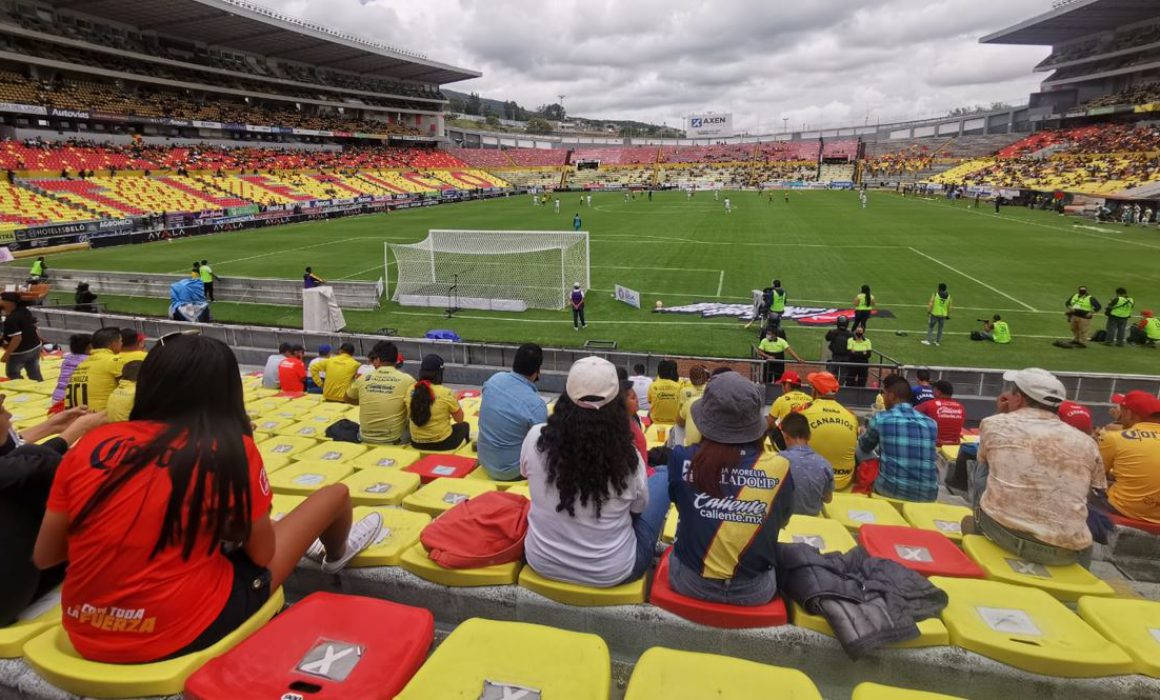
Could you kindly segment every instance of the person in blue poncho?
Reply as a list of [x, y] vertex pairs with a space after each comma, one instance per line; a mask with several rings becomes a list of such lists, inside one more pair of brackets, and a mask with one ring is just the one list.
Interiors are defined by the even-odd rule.
[[178, 281], [171, 285], [169, 316], [174, 320], [192, 322], [210, 322], [210, 305], [207, 300], [204, 285], [199, 279], [188, 278]]

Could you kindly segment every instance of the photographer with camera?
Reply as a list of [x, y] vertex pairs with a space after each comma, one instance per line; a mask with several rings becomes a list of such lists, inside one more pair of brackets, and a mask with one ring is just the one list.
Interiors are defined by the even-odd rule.
[[988, 340], [1000, 344], [1006, 344], [1011, 342], [1011, 333], [1007, 322], [1003, 321], [1000, 315], [996, 314], [992, 319], [975, 319], [982, 324], [982, 331], [971, 331], [971, 340], [983, 341]]

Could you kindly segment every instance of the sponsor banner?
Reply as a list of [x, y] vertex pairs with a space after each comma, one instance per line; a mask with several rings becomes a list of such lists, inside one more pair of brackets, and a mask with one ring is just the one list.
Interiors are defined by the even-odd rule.
[[[684, 314], [696, 314], [704, 318], [736, 318], [740, 320], [751, 320], [755, 314], [755, 306], [749, 303], [698, 302], [691, 304], [660, 308], [655, 310], [661, 313]], [[802, 325], [818, 326], [834, 324], [839, 316], [845, 316], [849, 319], [853, 318], [854, 310], [835, 307], [809, 307], [787, 306], [782, 316], [782, 320], [792, 320]], [[888, 310], [876, 309], [872, 315], [881, 318], [894, 318], [893, 314]]]
[[57, 108], [49, 108], [49, 115], [53, 117], [79, 119], [90, 119], [91, 115], [89, 111]]
[[13, 103], [0, 103], [0, 111], [12, 113], [35, 115], [47, 115], [47, 108], [37, 105], [29, 105]]
[[638, 309], [641, 309], [641, 301], [639, 292], [617, 284], [615, 286], [615, 296], [616, 300]]
[[688, 138], [701, 137], [729, 137], [733, 136], [732, 113], [720, 114], [708, 113], [688, 116], [686, 120], [686, 133]]
[[173, 118], [163, 118], [158, 120], [158, 123], [165, 125], [174, 126], [187, 127], [192, 126], [192, 122], [189, 120]]
[[114, 114], [102, 112], [93, 112], [91, 116], [96, 120], [111, 122], [124, 123], [131, 121], [134, 118], [121, 114]]
[[324, 134], [321, 131], [312, 129], [292, 128], [290, 131], [292, 134], [296, 135], [319, 136]]
[[223, 127], [223, 124], [219, 122], [207, 121], [194, 120], [190, 123], [195, 127], [199, 128], [220, 129]]
[[1116, 111], [1114, 106], [1107, 106], [1105, 107], [1097, 107], [1087, 109], [1087, 116], [1096, 116], [1112, 114]]
[[258, 205], [243, 205], [245, 206], [229, 207], [225, 210], [226, 217], [234, 217], [248, 215], [252, 215], [258, 213], [259, 209]]
[[261, 133], [273, 133], [273, 128], [269, 126], [262, 126], [245, 124], [243, 127], [244, 130], [248, 132]]
[[15, 231], [15, 240], [19, 241], [30, 240], [46, 237], [68, 235], [74, 235], [86, 233], [90, 231], [88, 224], [84, 223], [69, 223], [34, 227]]

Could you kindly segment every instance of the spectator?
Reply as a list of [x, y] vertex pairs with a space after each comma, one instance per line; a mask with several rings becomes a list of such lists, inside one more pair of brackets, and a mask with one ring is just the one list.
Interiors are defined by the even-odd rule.
[[280, 387], [283, 392], [304, 393], [306, 388], [305, 384], [308, 374], [303, 358], [305, 353], [305, 348], [300, 344], [293, 344], [288, 353], [278, 366], [278, 374]]
[[[339, 349], [339, 354], [317, 363], [312, 363], [311, 377], [315, 384], [322, 387], [325, 401], [340, 402], [347, 402], [347, 391], [358, 372], [360, 364], [353, 356], [355, 349], [352, 343], [342, 343]], [[321, 378], [326, 375], [325, 383]]]
[[913, 405], [916, 407], [934, 398], [934, 392], [931, 383], [931, 375], [929, 370], [924, 368], [916, 369], [916, 385], [912, 388], [913, 394]]
[[640, 410], [648, 412], [651, 408], [651, 404], [649, 398], [649, 393], [653, 380], [645, 374], [646, 368], [644, 364], [639, 363], [634, 365], [633, 370], [634, 374], [628, 378], [633, 384], [634, 391], [637, 397]]
[[934, 421], [937, 427], [937, 446], [956, 446], [961, 444], [963, 428], [965, 424], [965, 407], [953, 398], [953, 385], [949, 382], [942, 379], [933, 384], [933, 399], [915, 406], [915, 410]]
[[827, 371], [839, 378], [841, 384], [845, 384], [849, 369], [839, 364], [849, 362], [848, 342], [853, 336], [848, 327], [848, 320], [846, 316], [841, 315], [837, 317], [835, 327], [827, 332], [825, 338], [830, 354], [830, 362], [827, 366]]
[[976, 515], [964, 522], [964, 532], [976, 531], [1021, 558], [1047, 566], [1088, 561], [1092, 538], [1087, 522], [1087, 506], [1090, 490], [1106, 488], [1106, 480], [1097, 445], [1092, 439], [1060, 421], [1056, 411], [1065, 398], [1065, 389], [1058, 379], [1041, 368], [1005, 372], [1006, 385], [997, 402], [998, 413], [981, 422], [978, 460], [969, 478], [969, 488]]
[[31, 282], [35, 284], [38, 283], [47, 278], [48, 267], [46, 262], [44, 256], [39, 256], [34, 262], [30, 269], [29, 276]]
[[1080, 285], [1076, 294], [1072, 295], [1066, 303], [1066, 314], [1068, 318], [1072, 335], [1071, 346], [1085, 349], [1092, 316], [1102, 308], [1100, 303], [1096, 298], [1089, 294], [1086, 287]]
[[36, 320], [17, 292], [2, 292], [0, 296], [0, 306], [5, 316], [2, 329], [4, 347], [0, 359], [5, 365], [6, 377], [11, 380], [22, 378], [22, 372], [31, 381], [42, 382], [43, 378], [40, 368], [40, 356], [42, 349], [42, 344], [37, 327]]
[[1100, 437], [1099, 446], [1109, 484], [1105, 501], [1099, 504], [1102, 508], [1126, 517], [1160, 525], [1160, 399], [1149, 393], [1137, 390], [1119, 397], [1121, 431], [1104, 431]]
[[766, 335], [757, 346], [757, 354], [765, 360], [762, 370], [762, 383], [774, 383], [780, 380], [785, 368], [785, 356], [787, 352], [799, 363], [805, 362], [792, 348], [785, 337], [784, 331], [771, 327], [766, 329]]
[[69, 340], [69, 352], [62, 358], [60, 375], [55, 389], [51, 397], [50, 415], [56, 413], [64, 409], [65, 405], [66, 390], [73, 373], [76, 369], [88, 356], [91, 349], [92, 336], [88, 334], [73, 334]]
[[777, 593], [776, 571], [778, 533], [792, 515], [795, 484], [789, 461], [780, 455], [764, 452], [762, 445], [767, 425], [762, 415], [764, 394], [762, 388], [733, 371], [715, 376], [709, 383], [704, 396], [691, 409], [703, 436], [699, 445], [674, 448], [668, 464], [668, 491], [679, 514], [676, 537], [669, 563], [669, 584], [680, 594], [713, 602], [751, 606], [768, 604]]
[[1108, 305], [1106, 310], [1107, 320], [1105, 345], [1112, 345], [1123, 346], [1127, 338], [1128, 322], [1132, 314], [1135, 302], [1127, 293], [1126, 288], [1116, 288], [1116, 296]]
[[703, 395], [706, 383], [709, 378], [709, 371], [704, 365], [698, 364], [690, 368], [689, 375], [689, 384], [681, 387], [679, 394], [678, 405], [678, 417], [677, 424], [682, 425], [679, 417], [687, 403], [692, 400]]
[[932, 502], [937, 500], [939, 481], [936, 462], [937, 427], [933, 420], [915, 411], [911, 403], [913, 395], [909, 382], [900, 375], [890, 375], [884, 382], [884, 397], [886, 409], [872, 416], [858, 443], [858, 461], [870, 458], [876, 450], [880, 468], [874, 484], [875, 493], [892, 498], [918, 502]]
[[117, 355], [118, 362], [123, 365], [133, 361], [143, 361], [148, 353], [144, 348], [144, 344], [145, 338], [133, 328], [122, 328], [121, 333], [122, 346]]
[[292, 346], [290, 343], [283, 342], [279, 346], [278, 354], [269, 355], [263, 369], [262, 387], [266, 389], [280, 389], [279, 367], [281, 363], [285, 358], [289, 357]]
[[799, 413], [789, 413], [782, 422], [781, 431], [787, 447], [779, 453], [790, 462], [790, 473], [794, 482], [793, 514], [816, 516], [821, 512], [823, 504], [831, 502], [834, 488], [834, 472], [829, 462], [810, 447], [811, 432], [807, 418]]
[[135, 401], [137, 379], [143, 362], [139, 360], [134, 360], [123, 365], [119, 382], [109, 397], [106, 408], [107, 421], [111, 423], [129, 420]]
[[656, 423], [671, 424], [675, 423], [679, 408], [680, 386], [677, 365], [675, 361], [666, 359], [659, 362], [657, 368], [657, 378], [651, 385], [648, 392], [648, 397], [650, 405], [650, 419]]
[[79, 282], [74, 293], [74, 310], [79, 312], [96, 313], [99, 311], [96, 301], [99, 296], [92, 292], [88, 282]]
[[770, 409], [767, 421], [771, 428], [779, 424], [789, 415], [799, 410], [811, 402], [811, 396], [803, 392], [800, 377], [797, 372], [790, 370], [783, 373], [780, 381], [782, 389], [782, 394], [773, 403]]
[[858, 437], [858, 419], [834, 398], [840, 389], [837, 379], [828, 372], [807, 374], [807, 381], [812, 387], [813, 400], [809, 405], [802, 408], [801, 413], [808, 421], [811, 434], [809, 445], [832, 465], [835, 477], [835, 486], [839, 491], [847, 488], [852, 480], [855, 466], [855, 450]]
[[525, 438], [533, 426], [546, 422], [548, 416], [546, 404], [539, 395], [536, 387], [543, 359], [543, 349], [537, 344], [524, 344], [516, 351], [511, 372], [498, 373], [489, 378], [482, 387], [477, 446], [480, 463], [492, 479], [500, 481], [520, 480], [520, 452]]
[[[272, 498], [261, 457], [251, 437], [237, 362], [227, 344], [204, 336], [181, 336], [151, 352], [143, 365], [131, 421], [105, 426], [87, 435], [65, 457], [57, 471], [33, 557], [42, 570], [69, 562], [62, 595], [63, 625], [75, 650], [86, 659], [107, 663], [146, 663], [208, 649], [251, 617], [296, 569], [303, 554], [325, 555], [322, 571], [335, 573], [380, 534], [382, 517], [373, 512], [352, 528], [351, 500], [345, 484], [323, 486], [277, 524], [269, 520]], [[103, 624], [113, 608], [144, 613], [131, 630], [119, 625]], [[228, 555], [221, 542], [243, 542], [243, 546]]]
[[582, 290], [580, 285], [577, 281], [574, 285], [570, 295], [570, 300], [574, 330], [578, 331], [581, 327], [586, 328], [587, 326], [585, 318], [585, 294]]
[[313, 273], [312, 267], [307, 266], [303, 275], [304, 287], [306, 289], [310, 289], [324, 285], [326, 281]]
[[641, 578], [652, 564], [657, 543], [669, 506], [666, 490], [668, 474], [663, 467], [647, 478], [646, 467], [633, 444], [626, 407], [614, 366], [602, 358], [586, 357], [572, 364], [565, 388], [547, 422], [530, 429], [521, 450], [521, 472], [528, 480], [531, 496], [525, 552], [529, 566], [541, 575], [554, 580], [596, 587], [610, 587]]
[[379, 340], [372, 349], [368, 358], [374, 369], [370, 372], [357, 378], [347, 390], [347, 399], [359, 406], [359, 441], [370, 445], [392, 445], [406, 442], [408, 421], [406, 398], [415, 384], [414, 378], [398, 369], [396, 365], [398, 354], [397, 346], [392, 342]]
[[428, 354], [422, 360], [418, 381], [407, 395], [406, 401], [412, 447], [419, 450], [434, 451], [454, 450], [469, 440], [470, 426], [464, 422], [464, 414], [454, 393], [443, 385], [444, 361], [438, 354]]
[[634, 444], [643, 463], [649, 464], [648, 451], [648, 442], [645, 435], [642, 422], [638, 414], [639, 404], [632, 381], [628, 378], [627, 369], [616, 367], [617, 375], [629, 420], [629, 424]]
[[[306, 382], [307, 389], [307, 393], [318, 394], [322, 393], [321, 385], [315, 383], [313, 379], [313, 370], [315, 364], [327, 359], [331, 356], [332, 348], [330, 344], [321, 344], [318, 348], [318, 355], [309, 362], [308, 369], [308, 374]], [[320, 371], [320, 377], [324, 382], [325, 378], [325, 373]]]
[[121, 348], [121, 329], [109, 327], [100, 329], [93, 334], [90, 355], [73, 372], [66, 390], [66, 408], [86, 406], [93, 411], [103, 411], [110, 395], [117, 385], [122, 367], [116, 356]]
[[1093, 432], [1093, 418], [1091, 412], [1084, 406], [1078, 403], [1070, 401], [1065, 401], [1060, 404], [1058, 415], [1063, 422], [1090, 436]]
[[952, 301], [945, 283], [939, 283], [936, 291], [931, 297], [928, 303], [928, 330], [925, 340], [921, 341], [923, 345], [930, 346], [937, 326], [937, 336], [934, 337], [933, 345], [940, 346], [943, 335], [945, 322], [949, 320], [952, 309]]
[[852, 365], [849, 369], [848, 384], [855, 387], [865, 387], [868, 379], [869, 364], [872, 354], [872, 343], [865, 335], [864, 327], [857, 326], [854, 330], [854, 336], [847, 341], [848, 360]]

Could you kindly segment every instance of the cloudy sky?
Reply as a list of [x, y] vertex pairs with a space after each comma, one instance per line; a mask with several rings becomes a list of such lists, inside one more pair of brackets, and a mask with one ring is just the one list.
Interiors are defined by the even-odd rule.
[[422, 53], [441, 61], [482, 71], [484, 77], [450, 86], [497, 99], [515, 99], [527, 108], [554, 101], [563, 93], [569, 114], [597, 118], [631, 118], [680, 126], [682, 116], [701, 111], [733, 112], [735, 129], [759, 132], [781, 131], [784, 117], [794, 126], [842, 125], [939, 115], [959, 106], [1024, 101], [1040, 80], [1030, 69], [1048, 53], [1048, 48], [978, 45], [978, 37], [1048, 10], [1052, 0], [634, 0], [425, 0], [258, 0], [278, 10]]

